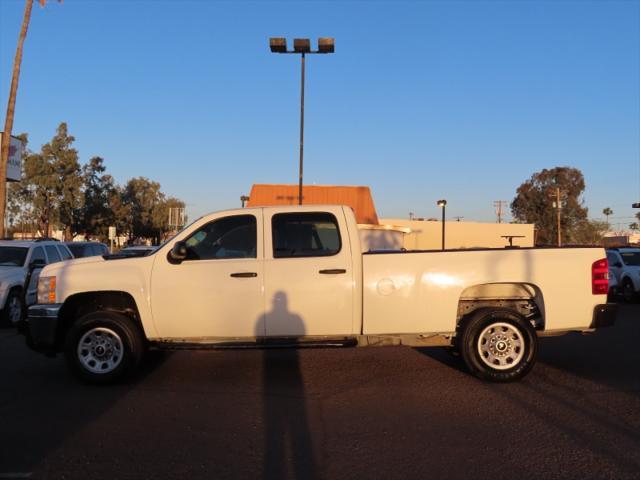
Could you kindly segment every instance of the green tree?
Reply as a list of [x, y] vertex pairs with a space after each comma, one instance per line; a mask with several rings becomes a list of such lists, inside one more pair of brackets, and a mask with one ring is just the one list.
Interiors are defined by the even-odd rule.
[[169, 236], [170, 233], [175, 230], [175, 226], [169, 226], [169, 210], [172, 208], [185, 208], [185, 202], [173, 197], [168, 197], [157, 205], [153, 213], [153, 224], [157, 231], [156, 236], [155, 243], [159, 243]]
[[82, 172], [78, 158], [78, 153], [76, 149], [71, 147], [76, 138], [68, 134], [67, 124], [62, 122], [59, 126], [55, 135], [50, 142], [42, 147], [42, 155], [52, 166], [55, 178], [53, 179], [56, 198], [57, 219], [64, 232], [64, 239], [69, 242], [78, 231], [78, 215], [83, 203], [83, 196], [82, 189], [83, 183]]
[[28, 153], [23, 160], [23, 179], [15, 186], [10, 187], [12, 194], [10, 198], [10, 211], [16, 212], [19, 207], [24, 213], [29, 212], [32, 221], [36, 223], [38, 232], [43, 236], [51, 235], [53, 227], [60, 225], [64, 232], [65, 239], [72, 240], [76, 224], [76, 214], [83, 204], [82, 180], [77, 151], [71, 147], [75, 137], [68, 135], [66, 123], [61, 123], [51, 141], [43, 146], [39, 153]]
[[537, 231], [537, 242], [541, 244], [554, 244], [557, 233], [557, 210], [553, 206], [556, 189], [559, 188], [561, 192], [561, 228], [565, 243], [575, 242], [575, 228], [587, 219], [588, 210], [584, 207], [582, 197], [585, 187], [584, 177], [580, 170], [572, 167], [556, 167], [551, 169], [545, 169], [532, 175], [530, 179], [519, 186], [515, 197], [511, 204], [511, 212], [517, 223], [533, 223]]
[[161, 191], [161, 187], [159, 183], [150, 180], [144, 177], [131, 178], [124, 187], [123, 198], [123, 203], [130, 207], [129, 239], [152, 238], [157, 238], [159, 234], [157, 226], [154, 222], [154, 213], [165, 200], [165, 196]]
[[112, 197], [118, 194], [113, 177], [105, 172], [104, 160], [100, 157], [92, 157], [89, 162], [82, 167], [82, 172], [84, 203], [77, 213], [77, 230], [88, 237], [93, 236], [97, 237], [104, 242], [108, 237], [108, 227], [115, 224], [115, 211], [112, 207], [111, 202]]
[[601, 245], [605, 234], [608, 230], [608, 224], [605, 222], [593, 220], [584, 220], [576, 223], [572, 236], [572, 243], [580, 245]]
[[634, 222], [630, 224], [629, 227], [632, 230], [639, 230], [640, 228], [640, 226], [638, 222]]
[[612, 209], [608, 207], [605, 207], [602, 212], [605, 215], [606, 219], [606, 223], [608, 229], [609, 227], [609, 219], [608, 221], [609, 216], [613, 214], [614, 213]]

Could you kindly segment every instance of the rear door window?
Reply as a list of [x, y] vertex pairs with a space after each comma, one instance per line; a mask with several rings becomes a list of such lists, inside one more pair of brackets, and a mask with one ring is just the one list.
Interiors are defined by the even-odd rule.
[[273, 253], [274, 258], [329, 256], [336, 255], [341, 249], [341, 239], [337, 221], [334, 215], [324, 212], [311, 212], [309, 213], [295, 213], [277, 214], [272, 217]]

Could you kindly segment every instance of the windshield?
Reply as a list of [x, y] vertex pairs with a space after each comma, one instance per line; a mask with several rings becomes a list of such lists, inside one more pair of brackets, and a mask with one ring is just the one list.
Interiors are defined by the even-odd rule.
[[623, 251], [619, 252], [622, 258], [625, 265], [632, 266], [640, 266], [640, 250], [638, 251]]
[[7, 246], [2, 246], [0, 249], [0, 266], [23, 266], [28, 252], [28, 248]]

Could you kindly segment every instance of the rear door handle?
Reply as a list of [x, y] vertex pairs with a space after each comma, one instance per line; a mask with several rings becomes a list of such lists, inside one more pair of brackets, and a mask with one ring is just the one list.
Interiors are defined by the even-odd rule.
[[236, 278], [251, 278], [256, 277], [259, 275], [255, 272], [239, 272], [235, 273], [231, 273], [230, 276]]
[[346, 269], [324, 269], [319, 271], [320, 274], [344, 274], [346, 273]]

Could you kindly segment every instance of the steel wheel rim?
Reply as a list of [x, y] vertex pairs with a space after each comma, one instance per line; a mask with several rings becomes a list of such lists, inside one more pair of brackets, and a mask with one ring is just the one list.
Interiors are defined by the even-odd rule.
[[511, 324], [504, 322], [497, 322], [490, 325], [485, 328], [478, 337], [477, 348], [481, 361], [490, 368], [497, 370], [504, 370], [512, 368], [519, 364], [524, 356], [525, 350], [525, 345], [524, 338], [520, 330]]
[[8, 307], [9, 311], [9, 318], [12, 323], [17, 323], [21, 320], [22, 314], [22, 306], [20, 300], [16, 295], [10, 298]]
[[92, 373], [101, 374], [106, 374], [115, 370], [122, 361], [123, 355], [123, 344], [119, 335], [111, 329], [103, 327], [98, 327], [89, 330], [83, 334], [78, 343], [77, 350], [77, 356], [80, 363], [84, 368]]

